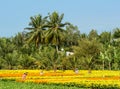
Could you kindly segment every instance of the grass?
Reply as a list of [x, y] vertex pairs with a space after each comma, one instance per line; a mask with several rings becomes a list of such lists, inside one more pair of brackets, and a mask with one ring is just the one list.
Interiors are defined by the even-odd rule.
[[47, 84], [49, 85], [45, 84], [40, 84], [30, 83], [26, 83], [11, 81], [6, 81], [0, 80], [0, 89], [87, 89], [85, 88], [71, 87], [60, 85], [53, 85]]

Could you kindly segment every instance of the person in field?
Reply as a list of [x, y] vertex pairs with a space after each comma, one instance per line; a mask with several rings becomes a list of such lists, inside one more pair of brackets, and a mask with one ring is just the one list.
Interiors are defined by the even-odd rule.
[[22, 76], [22, 80], [25, 80], [27, 76], [28, 73], [26, 71]]
[[78, 68], [76, 68], [75, 71], [76, 74], [80, 73], [79, 72]]
[[40, 71], [40, 75], [43, 75], [44, 74], [43, 71], [44, 70]]

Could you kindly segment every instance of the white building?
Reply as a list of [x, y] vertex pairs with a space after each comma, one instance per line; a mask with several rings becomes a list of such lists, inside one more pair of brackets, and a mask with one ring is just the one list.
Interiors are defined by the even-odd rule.
[[75, 54], [72, 52], [67, 51], [66, 54], [66, 56], [69, 56]]

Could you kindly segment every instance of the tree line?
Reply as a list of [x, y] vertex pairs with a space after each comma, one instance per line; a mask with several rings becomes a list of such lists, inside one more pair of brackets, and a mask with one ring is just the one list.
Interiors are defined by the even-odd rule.
[[[120, 68], [120, 39], [120, 30], [119, 28], [115, 28], [112, 32], [103, 31], [102, 33], [98, 34], [96, 30], [92, 29], [88, 34], [84, 33], [80, 33], [80, 31], [77, 26], [75, 26], [72, 24], [68, 22], [63, 22], [63, 20], [64, 14], [60, 14], [56, 12], [52, 12], [54, 13], [49, 13], [48, 16], [43, 17], [42, 15], [38, 15], [30, 17], [30, 21], [28, 25], [23, 31], [16, 34], [15, 36], [11, 37], [0, 37], [0, 69], [43, 69], [48, 70], [53, 69], [55, 72], [57, 69], [61, 70], [65, 70], [70, 69], [75, 70], [76, 68], [81, 69], [86, 69], [90, 71], [91, 73], [91, 69], [102, 70], [119, 70]], [[73, 53], [68, 55], [67, 54], [67, 53]]]

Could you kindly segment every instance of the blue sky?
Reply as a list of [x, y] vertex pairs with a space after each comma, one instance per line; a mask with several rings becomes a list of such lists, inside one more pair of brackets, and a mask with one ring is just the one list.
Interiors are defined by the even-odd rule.
[[64, 13], [64, 18], [63, 22], [66, 21], [70, 22], [73, 24], [78, 26], [81, 33], [89, 33], [90, 30], [93, 29], [97, 30], [98, 33], [100, 33], [104, 31], [111, 31], [115, 28], [118, 27], [119, 29], [120, 25], [120, 0], [0, 0], [0, 37], [10, 37], [15, 35], [19, 32], [25, 31], [23, 30], [25, 29], [23, 28], [28, 27], [28, 22], [29, 24], [30, 20], [29, 18], [38, 14], [45, 16], [50, 12], [51, 14], [53, 11], [57, 11], [60, 14]]

